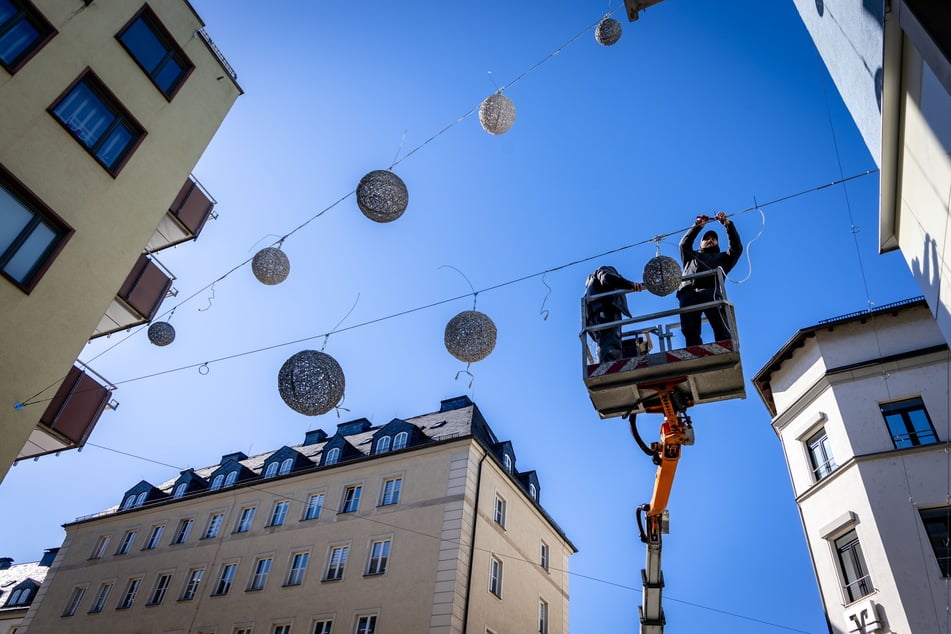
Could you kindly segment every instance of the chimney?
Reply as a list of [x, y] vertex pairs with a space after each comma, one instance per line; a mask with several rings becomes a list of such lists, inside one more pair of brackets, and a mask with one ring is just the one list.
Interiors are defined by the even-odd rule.
[[0, 557], [0, 570], [4, 570], [9, 569], [13, 562], [13, 558], [7, 557]]
[[312, 430], [305, 433], [305, 437], [303, 445], [308, 445], [317, 444], [323, 442], [327, 439], [327, 433], [320, 429], [315, 429], [317, 430]]
[[50, 567], [52, 564], [59, 550], [58, 546], [57, 548], [49, 548], [45, 550], [42, 558], [39, 563], [40, 566]]

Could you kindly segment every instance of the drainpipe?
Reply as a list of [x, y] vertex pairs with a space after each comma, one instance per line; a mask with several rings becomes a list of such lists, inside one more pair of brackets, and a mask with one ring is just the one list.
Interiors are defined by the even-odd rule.
[[480, 459], [478, 467], [474, 509], [473, 528], [469, 554], [469, 566], [466, 585], [466, 603], [464, 608], [463, 625], [462, 630], [463, 634], [468, 634], [468, 621], [469, 609], [471, 598], [471, 584], [476, 538], [476, 533], [478, 522], [478, 513], [483, 463], [489, 452], [485, 450], [481, 459]]

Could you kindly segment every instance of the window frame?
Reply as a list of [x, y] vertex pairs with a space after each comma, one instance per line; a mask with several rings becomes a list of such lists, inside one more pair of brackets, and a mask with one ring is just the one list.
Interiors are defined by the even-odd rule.
[[538, 607], [538, 630], [539, 634], [548, 634], [549, 628], [549, 618], [550, 614], [549, 603], [540, 597]]
[[371, 614], [367, 614], [357, 615], [354, 631], [355, 634], [375, 634], [377, 626], [378, 615], [375, 613]]
[[193, 518], [185, 518], [180, 520], [178, 527], [171, 543], [173, 545], [184, 544], [187, 540], [194, 522]]
[[115, 553], [116, 556], [125, 555], [129, 553], [134, 542], [138, 532], [137, 529], [130, 529], [125, 532], [121, 541]]
[[350, 513], [356, 513], [359, 509], [360, 499], [362, 495], [362, 483], [347, 485], [344, 489], [341, 500], [340, 511], [341, 514]]
[[[311, 629], [311, 634], [331, 634], [334, 620], [331, 618], [319, 618], [313, 622]], [[320, 626], [320, 630], [317, 630], [318, 626]]]
[[85, 594], [86, 586], [75, 586], [71, 592], [66, 604], [60, 617], [70, 617], [75, 615]]
[[222, 564], [216, 584], [211, 596], [223, 596], [228, 594], [234, 583], [239, 566], [239, 562], [230, 561]]
[[268, 525], [270, 527], [281, 526], [285, 524], [288, 515], [290, 500], [279, 500], [274, 503]]
[[18, 9], [17, 13], [4, 24], [0, 25], [0, 37], [12, 31], [15, 26], [23, 21], [28, 22], [37, 33], [37, 39], [28, 45], [13, 59], [9, 63], [0, 59], [0, 64], [11, 76], [15, 74], [49, 42], [59, 33], [40, 10], [29, 0], [9, 0]]
[[[147, 135], [147, 131], [90, 67], [86, 67], [64, 92], [60, 94], [46, 110], [80, 146], [104, 169], [114, 177], [118, 175]], [[100, 134], [90, 146], [82, 139], [81, 135], [72, 129], [62, 115], [56, 111], [80, 85], [84, 85], [113, 116], [112, 122], [107, 125], [105, 131]], [[130, 133], [130, 140], [110, 165], [96, 153], [108, 140], [110, 132], [124, 125]]]
[[254, 565], [248, 586], [247, 591], [264, 591], [273, 562], [273, 557], [267, 556], [257, 558]]
[[263, 476], [266, 479], [272, 478], [276, 476], [278, 471], [279, 465], [278, 461], [271, 461], [265, 469]]
[[815, 483], [822, 481], [836, 471], [837, 465], [826, 428], [822, 426], [809, 434], [802, 442], [805, 449], [812, 476]]
[[[921, 519], [924, 532], [930, 543], [939, 569], [944, 578], [951, 578], [951, 546], [948, 541], [951, 536], [951, 506], [919, 509], [919, 515]], [[928, 525], [935, 525], [941, 532], [934, 532]]]
[[[302, 521], [307, 520], [314, 520], [319, 519], [322, 511], [325, 506], [326, 491], [322, 491], [318, 492], [312, 493], [308, 496], [307, 504], [305, 506]], [[316, 500], [320, 503], [315, 504]]]
[[117, 610], [130, 609], [133, 605], [142, 581], [141, 577], [129, 578], [124, 595], [116, 607]]
[[376, 454], [382, 454], [391, 451], [392, 442], [392, 438], [389, 434], [381, 437], [377, 440], [376, 447]]
[[381, 490], [380, 500], [378, 506], [387, 506], [399, 504], [402, 486], [402, 476], [393, 476], [384, 478]]
[[[919, 396], [892, 402], [879, 404], [879, 408], [895, 448], [900, 449], [935, 444], [939, 442], [935, 427], [922, 398]], [[915, 421], [910, 414], [920, 411], [924, 418], [922, 422], [927, 423], [927, 429], [915, 429]], [[897, 415], [904, 427], [901, 433], [893, 427], [892, 422], [899, 422], [894, 419]], [[905, 435], [907, 439], [900, 439]]]
[[341, 452], [340, 449], [335, 447], [336, 448], [331, 448], [328, 452], [324, 462], [325, 465], [336, 465], [339, 461]]
[[101, 613], [103, 610], [107, 601], [112, 588], [114, 584], [111, 582], [102, 582], [97, 591], [96, 596], [88, 612], [90, 614]]
[[166, 595], [172, 579], [173, 574], [170, 572], [160, 572], [157, 576], [148, 600], [146, 604], [147, 606], [158, 605], [162, 604]]
[[[120, 30], [115, 36], [116, 40], [164, 97], [170, 103], [194, 70], [194, 65], [162, 22], [148, 5], [144, 5]], [[165, 55], [152, 71], [147, 69], [131, 47], [122, 38], [133, 26], [140, 19], [148, 28], [159, 44], [166, 49]], [[175, 61], [181, 68], [181, 73], [167, 90], [160, 85], [155, 78], [169, 61]]]
[[178, 600], [181, 601], [192, 601], [197, 597], [201, 582], [203, 578], [204, 571], [204, 567], [196, 567], [190, 569], [184, 586], [181, 595]]
[[164, 524], [159, 524], [157, 525], [153, 525], [149, 536], [142, 549], [143, 550], [149, 550], [157, 548], [161, 539], [165, 526]]
[[493, 595], [500, 599], [502, 598], [502, 583], [504, 566], [501, 559], [493, 555], [490, 557], [488, 581], [488, 591]]
[[210, 515], [206, 528], [202, 536], [202, 539], [211, 539], [219, 537], [224, 518], [224, 512], [215, 512]]
[[[327, 564], [322, 581], [326, 582], [331, 581], [339, 581], [343, 579], [349, 554], [349, 544], [338, 544], [329, 546]], [[338, 557], [336, 553], [340, 553]]]
[[256, 512], [256, 506], [246, 506], [241, 509], [240, 514], [236, 522], [233, 533], [249, 532], [252, 526], [253, 526], [254, 516]]
[[287, 577], [284, 586], [297, 586], [303, 584], [304, 578], [309, 563], [310, 551], [298, 551], [291, 554]]
[[[367, 567], [364, 576], [373, 576], [384, 575], [387, 571], [392, 541], [392, 537], [386, 537], [371, 540], [369, 547], [367, 559]], [[378, 546], [381, 552], [376, 553]]]
[[539, 565], [547, 572], [549, 572], [550, 560], [550, 547], [544, 540], [540, 540], [540, 556]]
[[88, 559], [91, 560], [101, 559], [104, 555], [111, 539], [111, 535], [100, 535]]
[[[30, 294], [59, 255], [76, 231], [47, 205], [21, 181], [1, 164], [0, 166], [0, 186], [13, 201], [32, 215], [26, 226], [21, 229], [7, 248], [0, 252], [0, 274], [11, 283], [25, 293]], [[37, 228], [43, 224], [54, 233], [54, 240], [36, 259], [21, 282], [5, 271], [7, 263], [17, 256]], [[127, 499], [121, 511], [131, 506]]]
[[854, 527], [830, 540], [834, 552], [837, 569], [840, 577], [840, 585], [846, 606], [862, 599], [875, 591], [856, 530]]
[[504, 529], [506, 525], [507, 503], [505, 499], [500, 494], [496, 493], [493, 509], [493, 521], [502, 528]]
[[392, 451], [395, 451], [406, 448], [408, 443], [409, 435], [407, 431], [401, 431], [395, 435], [393, 440]]

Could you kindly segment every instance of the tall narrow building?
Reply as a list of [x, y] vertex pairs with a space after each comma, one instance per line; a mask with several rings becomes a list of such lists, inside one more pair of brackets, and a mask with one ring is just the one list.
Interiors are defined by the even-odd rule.
[[73, 365], [88, 338], [152, 321], [174, 278], [162, 265], [154, 252], [196, 236], [212, 211], [214, 200], [189, 174], [241, 92], [236, 75], [205, 32], [203, 23], [186, 0], [0, 0], [0, 299], [0, 480], [15, 460], [82, 446], [111, 397], [112, 386], [89, 368]]
[[158, 486], [142, 481], [117, 494], [117, 506], [65, 525], [67, 536], [25, 623], [28, 632], [92, 633], [106, 631], [191, 632], [241, 634], [328, 634], [389, 632], [442, 634], [530, 632], [568, 633], [568, 560], [576, 549], [541, 505], [541, 487], [535, 471], [519, 471], [512, 443], [498, 440], [475, 405], [466, 396], [443, 401], [438, 411], [379, 425], [360, 419], [340, 424], [332, 436], [319, 429], [307, 433], [301, 442], [250, 458], [241, 452], [226, 454], [213, 466], [184, 472]]
[[950, 351], [923, 297], [831, 319], [798, 331], [752, 379], [772, 418], [772, 424], [782, 444], [831, 633], [904, 632], [949, 633], [949, 580], [951, 576], [951, 466], [949, 413], [951, 378]]

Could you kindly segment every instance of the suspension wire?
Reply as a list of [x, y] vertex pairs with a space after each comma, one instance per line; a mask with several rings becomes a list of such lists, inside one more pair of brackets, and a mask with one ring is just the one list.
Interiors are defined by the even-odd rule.
[[[339, 327], [325, 333], [317, 334], [206, 360], [115, 382], [113, 386], [144, 380], [171, 373], [234, 359], [287, 346], [301, 343], [343, 332], [372, 325], [436, 307], [470, 297], [475, 297], [479, 294], [497, 290], [579, 265], [636, 247], [646, 245], [674, 235], [679, 235], [691, 227], [682, 228], [568, 262], [540, 271], [502, 282], [464, 294], [444, 299], [344, 327]], [[731, 213], [726, 217], [734, 217], [754, 211], [762, 212], [762, 208], [772, 206], [825, 189], [829, 187], [877, 173], [878, 169], [863, 172], [829, 183], [790, 194]], [[41, 399], [37, 397], [45, 391], [45, 389], [29, 399], [16, 404], [20, 407], [51, 401], [53, 397]], [[102, 353], [85, 362], [86, 365], [101, 357]], [[201, 292], [197, 291], [192, 297]]]

